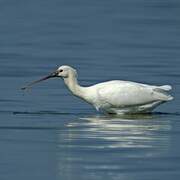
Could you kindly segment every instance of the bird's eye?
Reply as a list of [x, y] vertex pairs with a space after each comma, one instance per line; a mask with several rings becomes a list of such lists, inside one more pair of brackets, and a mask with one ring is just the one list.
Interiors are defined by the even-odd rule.
[[63, 72], [62, 68], [59, 72]]

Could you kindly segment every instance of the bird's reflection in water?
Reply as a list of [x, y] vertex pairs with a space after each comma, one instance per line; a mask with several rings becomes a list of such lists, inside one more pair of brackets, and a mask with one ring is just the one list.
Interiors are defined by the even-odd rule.
[[[76, 141], [81, 139], [86, 140], [94, 139], [95, 146], [94, 148], [103, 148], [107, 147], [107, 148], [130, 147], [145, 147], [165, 146], [169, 144], [168, 143], [167, 138], [168, 138], [167, 131], [169, 131], [171, 127], [168, 120], [164, 119], [162, 115], [152, 114], [131, 115], [111, 116], [93, 116], [80, 118], [78, 121], [74, 121], [68, 124], [70, 136], [72, 141]], [[93, 147], [93, 143], [91, 142], [89, 146]], [[102, 142], [99, 144], [95, 143], [97, 141]]]
[[[141, 172], [144, 171], [144, 168], [150, 170], [156, 166], [156, 158], [161, 157], [167, 153], [169, 145], [169, 132], [171, 128], [170, 122], [167, 118], [167, 116], [159, 115], [127, 115], [125, 116], [92, 116], [75, 119], [67, 124], [66, 128], [63, 132], [59, 132], [59, 151], [58, 155], [59, 167], [59, 177], [65, 177], [72, 180], [75, 176], [78, 179], [86, 179], [87, 174], [95, 176], [94, 180], [99, 178], [98, 177], [108, 176], [108, 172], [114, 173], [117, 177], [121, 179], [122, 175], [120, 172]], [[130, 175], [127, 173], [127, 177]]]

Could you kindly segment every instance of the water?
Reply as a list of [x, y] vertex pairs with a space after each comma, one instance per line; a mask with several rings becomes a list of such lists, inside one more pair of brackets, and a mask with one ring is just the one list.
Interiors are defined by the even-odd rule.
[[[179, 143], [180, 133], [180, 112], [179, 108], [180, 96], [180, 85], [179, 81], [180, 73], [180, 2], [176, 0], [158, 0], [154, 1], [136, 0], [87, 1], [81, 0], [41, 0], [7, 1], [0, 0], [0, 9], [0, 105], [0, 179], [5, 180], [35, 179], [40, 180], [58, 179], [69, 180], [110, 180], [159, 180], [180, 179], [180, 147]], [[62, 64], [72, 65], [79, 70], [79, 80], [82, 85], [89, 85], [111, 79], [122, 79], [161, 85], [170, 83], [174, 89], [172, 93], [176, 100], [160, 106], [152, 115], [115, 117], [99, 114], [89, 105], [70, 95], [61, 80], [57, 79], [47, 81], [36, 86], [32, 91], [24, 93], [19, 88], [27, 83], [47, 74]]]

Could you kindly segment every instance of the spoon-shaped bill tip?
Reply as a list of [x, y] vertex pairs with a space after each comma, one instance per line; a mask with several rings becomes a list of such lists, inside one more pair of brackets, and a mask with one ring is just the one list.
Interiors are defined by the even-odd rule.
[[26, 87], [21, 87], [21, 90], [26, 90], [28, 88]]

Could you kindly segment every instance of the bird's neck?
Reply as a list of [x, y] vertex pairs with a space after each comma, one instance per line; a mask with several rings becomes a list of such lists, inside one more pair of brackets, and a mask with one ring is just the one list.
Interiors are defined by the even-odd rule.
[[64, 78], [64, 81], [66, 85], [68, 88], [72, 93], [73, 94], [79, 97], [84, 98], [85, 94], [85, 88], [79, 85], [78, 82], [77, 78], [75, 76], [71, 75], [67, 78]]

